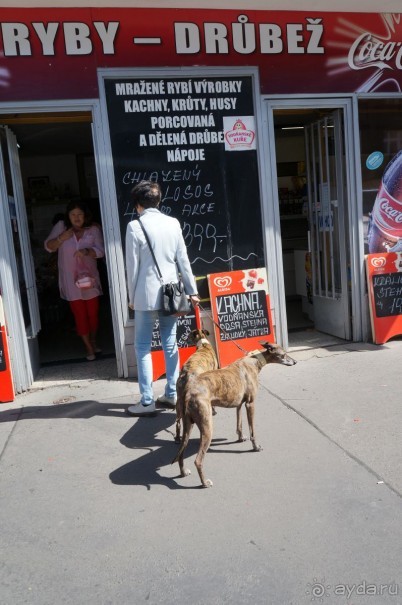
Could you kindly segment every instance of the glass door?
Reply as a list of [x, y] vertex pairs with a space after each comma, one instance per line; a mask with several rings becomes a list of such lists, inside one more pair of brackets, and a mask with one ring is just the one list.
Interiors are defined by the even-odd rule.
[[348, 287], [348, 258], [346, 230], [347, 226], [347, 195], [345, 161], [345, 144], [341, 110], [336, 110], [305, 127], [306, 145], [306, 163], [308, 190], [309, 244], [311, 256], [312, 282], [315, 329], [348, 340], [351, 336]]
[[28, 225], [26, 219], [24, 199], [22, 195], [22, 187], [19, 164], [16, 160], [16, 141], [11, 132], [5, 127], [0, 127], [0, 283], [8, 333], [11, 335], [9, 342], [14, 388], [17, 393], [27, 389], [32, 384], [33, 376], [27, 338], [33, 337], [39, 328], [36, 295], [31, 292], [35, 290], [31, 261], [32, 256], [29, 243]]

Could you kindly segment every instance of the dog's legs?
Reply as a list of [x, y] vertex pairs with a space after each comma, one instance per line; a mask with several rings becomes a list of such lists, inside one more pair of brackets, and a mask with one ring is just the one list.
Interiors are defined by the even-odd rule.
[[246, 439], [243, 435], [242, 428], [242, 413], [241, 407], [242, 409], [242, 403], [241, 405], [237, 407], [236, 411], [237, 417], [237, 430], [236, 430], [238, 437], [238, 442], [242, 442], [247, 440]]
[[258, 445], [257, 444], [255, 439], [254, 426], [254, 401], [252, 400], [253, 401], [246, 402], [246, 408], [249, 428], [250, 434], [250, 439], [253, 445], [253, 450], [256, 451], [261, 451], [262, 447]]
[[182, 442], [178, 452], [172, 463], [178, 462], [179, 464], [181, 475], [183, 477], [192, 474], [190, 470], [184, 467], [184, 452], [188, 444], [189, 439], [193, 425], [192, 421], [188, 415], [185, 415], [183, 421], [183, 429]]
[[206, 454], [210, 445], [212, 438], [213, 425], [212, 420], [212, 411], [211, 407], [207, 416], [202, 418], [203, 419], [196, 423], [200, 430], [200, 445], [198, 453], [194, 462], [200, 477], [201, 482], [204, 487], [211, 487], [213, 484], [211, 480], [205, 478], [203, 470], [203, 461]]

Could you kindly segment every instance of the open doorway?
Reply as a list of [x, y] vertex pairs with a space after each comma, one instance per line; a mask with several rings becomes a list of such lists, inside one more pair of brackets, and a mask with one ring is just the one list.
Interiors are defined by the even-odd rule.
[[348, 276], [348, 205], [343, 118], [341, 111], [327, 108], [284, 109], [273, 110], [275, 139], [277, 186], [281, 234], [284, 283], [288, 340], [291, 345], [313, 338], [316, 331], [329, 336], [347, 340], [351, 338], [350, 293], [350, 280]]
[[[0, 116], [0, 124], [8, 127], [16, 137], [30, 244], [35, 275], [35, 285], [39, 308], [41, 328], [37, 335], [39, 366], [86, 360], [82, 342], [75, 332], [74, 322], [68, 303], [60, 298], [58, 284], [57, 253], [50, 254], [44, 250], [44, 242], [55, 222], [63, 218], [67, 204], [73, 200], [82, 200], [89, 208], [95, 221], [102, 227], [102, 223], [95, 165], [90, 112], [72, 112], [68, 113], [4, 114]], [[105, 259], [98, 259], [98, 265], [103, 293], [100, 299], [99, 347], [103, 350], [99, 357], [115, 357], [115, 352], [106, 263]], [[15, 247], [16, 257], [21, 252]]]

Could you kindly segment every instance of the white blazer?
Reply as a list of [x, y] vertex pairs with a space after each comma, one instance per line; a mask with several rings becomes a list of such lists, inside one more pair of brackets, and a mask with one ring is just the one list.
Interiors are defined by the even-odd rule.
[[[144, 210], [140, 216], [143, 225], [147, 233], [165, 283], [178, 280], [178, 269], [181, 275], [186, 294], [191, 295], [197, 294], [197, 288], [188, 257], [187, 251], [179, 221], [162, 213], [156, 208], [150, 208]], [[134, 220], [128, 224], [126, 234], [126, 262], [129, 305], [133, 305], [134, 310], [160, 310], [162, 306], [162, 293], [160, 279], [150, 250], [138, 220]]]

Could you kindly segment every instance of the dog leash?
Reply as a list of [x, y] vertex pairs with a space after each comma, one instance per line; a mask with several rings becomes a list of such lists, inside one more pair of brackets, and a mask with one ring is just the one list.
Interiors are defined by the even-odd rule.
[[229, 333], [222, 328], [213, 318], [211, 314], [203, 307], [198, 302], [198, 306], [213, 323], [216, 327], [230, 339], [236, 347], [246, 355], [250, 355], [248, 354], [251, 352], [246, 350], [242, 347], [231, 337]]

